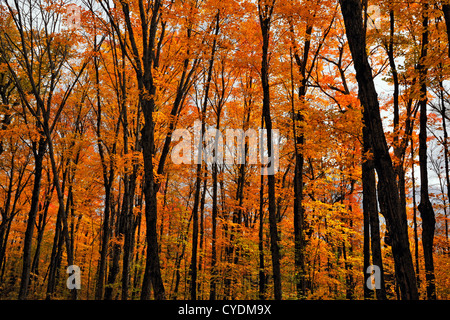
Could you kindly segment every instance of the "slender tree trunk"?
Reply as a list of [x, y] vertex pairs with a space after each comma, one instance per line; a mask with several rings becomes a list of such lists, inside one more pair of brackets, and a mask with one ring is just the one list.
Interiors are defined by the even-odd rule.
[[218, 194], [217, 189], [217, 164], [213, 162], [212, 167], [212, 182], [213, 186], [212, 207], [212, 234], [211, 269], [210, 292], [210, 300], [216, 300], [217, 277], [218, 273], [217, 266], [217, 210], [218, 212], [217, 198]]
[[413, 209], [413, 223], [414, 241], [414, 245], [416, 274], [417, 284], [420, 288], [420, 279], [419, 256], [419, 248], [418, 233], [417, 216], [416, 197], [415, 178], [414, 149], [413, 138], [411, 135], [410, 139], [411, 147], [411, 164], [412, 162], [411, 169], [412, 187]]
[[24, 189], [27, 184], [25, 182], [22, 186], [22, 182], [27, 166], [27, 164], [22, 167], [19, 171], [19, 176], [15, 182], [17, 186], [15, 192], [14, 199], [11, 207], [11, 200], [14, 184], [14, 157], [12, 157], [11, 162], [11, 167], [9, 183], [6, 202], [1, 213], [2, 217], [2, 221], [0, 225], [0, 268], [1, 272], [0, 277], [0, 282], [3, 281], [3, 276], [5, 268], [6, 260], [6, 250], [12, 222], [14, 217], [17, 212], [16, 209], [18, 201]]
[[[260, 24], [263, 40], [262, 53], [261, 77], [263, 92], [263, 105], [262, 112], [265, 125], [267, 132], [267, 142], [268, 158], [273, 160], [272, 122], [270, 111], [270, 96], [269, 73], [269, 61], [268, 57], [269, 51], [270, 27], [274, 3], [261, 5], [258, 1], [259, 9]], [[282, 300], [281, 272], [280, 267], [280, 257], [278, 241], [278, 232], [276, 214], [275, 176], [269, 172], [268, 177], [268, 197], [270, 238], [272, 258], [272, 264], [274, 284], [274, 296], [276, 300]], [[273, 167], [274, 163], [268, 164], [268, 165]]]
[[[307, 91], [307, 82], [306, 71], [310, 47], [310, 41], [313, 28], [311, 25], [307, 25], [304, 46], [303, 58], [301, 60], [294, 45], [294, 54], [301, 76], [301, 83], [298, 90], [298, 96], [302, 110], [296, 111], [294, 105], [294, 93], [292, 89], [292, 103], [293, 131], [295, 143], [295, 161], [294, 184], [294, 228], [295, 256], [297, 297], [304, 298], [306, 294], [304, 251], [305, 242], [304, 235], [304, 220], [303, 197], [303, 172], [304, 158], [302, 149], [305, 143], [305, 140], [302, 123], [304, 120], [304, 116], [301, 112], [304, 111], [305, 99]], [[293, 71], [291, 65], [291, 79], [293, 87]], [[293, 33], [293, 27], [291, 23], [291, 28]]]
[[109, 274], [107, 280], [107, 285], [105, 289], [104, 300], [113, 300], [113, 289], [116, 278], [119, 273], [119, 265], [120, 257], [122, 249], [120, 243], [118, 243], [124, 234], [124, 215], [126, 214], [123, 209], [128, 210], [128, 205], [124, 202], [128, 201], [124, 198], [128, 197], [128, 187], [125, 187], [126, 190], [124, 191], [122, 209], [118, 209], [115, 226], [115, 240], [111, 250], [112, 256], [112, 261], [109, 270]]
[[[203, 269], [203, 257], [205, 254], [205, 236], [204, 238], [205, 232], [204, 215], [205, 201], [207, 189], [207, 178], [208, 174], [206, 170], [205, 171], [203, 179], [203, 183], [201, 199], [200, 204], [200, 225], [199, 238], [200, 236], [199, 245], [200, 254], [199, 259], [198, 268], [199, 274]], [[203, 300], [203, 281], [199, 281], [198, 284], [198, 291], [200, 292], [201, 298], [199, 299]]]
[[[216, 50], [216, 39], [215, 37], [212, 46], [211, 56], [209, 62], [206, 84], [205, 85], [204, 99], [201, 111], [201, 130], [198, 148], [199, 152], [198, 153], [197, 166], [195, 190], [193, 210], [192, 212], [193, 216], [193, 222], [192, 255], [190, 268], [191, 282], [190, 284], [191, 300], [196, 300], [197, 296], [197, 262], [198, 240], [198, 211], [200, 199], [202, 160], [203, 138], [206, 126], [205, 122], [206, 118], [206, 113], [209, 95], [209, 91], [211, 82]], [[219, 13], [216, 14], [216, 26], [214, 35], [217, 36], [219, 31]]]
[[418, 206], [422, 219], [422, 237], [425, 265], [425, 274], [427, 286], [427, 299], [436, 299], [435, 277], [434, 273], [433, 250], [433, 244], [435, 228], [435, 216], [433, 208], [429, 198], [427, 159], [427, 96], [427, 86], [426, 82], [427, 72], [427, 68], [424, 61], [427, 57], [428, 37], [428, 3], [424, 2], [422, 7], [423, 23], [421, 55], [418, 67], [420, 82], [420, 99], [419, 103], [420, 107], [420, 121], [419, 144], [419, 151], [420, 173], [421, 182], [420, 193], [420, 202]]
[[[192, 213], [193, 217], [192, 246], [192, 251], [191, 262], [189, 272], [191, 277], [190, 282], [190, 300], [197, 300], [197, 263], [198, 241], [199, 230], [198, 213], [200, 198], [202, 162], [201, 161], [197, 163], [196, 177], [195, 188], [194, 201]], [[204, 130], [205, 126], [204, 123], [204, 118], [202, 115], [202, 130], [201, 136], [203, 137]], [[202, 144], [202, 139], [200, 139], [199, 144], [200, 144], [199, 149], [202, 150], [201, 146]], [[199, 154], [199, 158], [201, 159], [202, 153], [200, 150]]]
[[99, 300], [103, 299], [104, 289], [104, 284], [106, 271], [108, 247], [110, 235], [110, 219], [111, 199], [112, 183], [114, 175], [114, 170], [108, 170], [108, 166], [105, 157], [103, 145], [101, 139], [102, 114], [100, 90], [100, 86], [98, 58], [94, 58], [96, 86], [96, 97], [97, 119], [96, 127], [97, 143], [102, 167], [103, 183], [105, 195], [103, 219], [101, 240], [100, 257], [97, 274], [97, 279], [95, 293], [95, 299]]
[[[364, 193], [365, 195], [364, 186], [364, 178], [367, 173], [366, 169], [363, 168], [362, 171], [363, 193], [363, 272], [364, 278], [363, 285], [364, 299], [372, 299], [373, 293], [367, 285], [367, 281], [370, 276], [366, 271], [370, 265], [370, 218], [369, 213], [366, 208], [366, 204], [364, 204]], [[363, 167], [365, 166], [363, 162]]]
[[[66, 249], [67, 262], [69, 266], [74, 264], [74, 259], [73, 242], [70, 236], [69, 231], [69, 227], [68, 222], [66, 209], [64, 203], [64, 196], [59, 179], [55, 156], [53, 148], [53, 144], [51, 140], [49, 129], [47, 126], [44, 126], [44, 130], [46, 134], [47, 138], [49, 142], [48, 144], [50, 160], [52, 169], [53, 177], [53, 182], [55, 186], [58, 198], [58, 213], [61, 217], [62, 225], [63, 225], [62, 234], [63, 238], [65, 239]], [[73, 300], [77, 300], [77, 289], [71, 289], [71, 296]]]
[[129, 185], [128, 190], [128, 194], [125, 192], [124, 197], [126, 196], [126, 205], [123, 205], [122, 209], [125, 215], [123, 229], [124, 227], [124, 242], [123, 255], [122, 278], [122, 300], [127, 300], [129, 295], [128, 290], [130, 283], [131, 262], [134, 245], [135, 232], [136, 226], [133, 213], [134, 206], [133, 204], [135, 196], [137, 173], [137, 165], [134, 165], [133, 172], [129, 178], [128, 176], [125, 180]]
[[28, 288], [29, 284], [31, 268], [31, 256], [32, 244], [35, 222], [38, 209], [39, 199], [43, 166], [43, 160], [46, 148], [47, 148], [47, 142], [45, 138], [41, 137], [38, 142], [37, 151], [35, 147], [34, 154], [35, 162], [34, 181], [31, 201], [30, 210], [28, 216], [26, 231], [25, 230], [24, 246], [22, 262], [22, 271], [21, 280], [18, 298], [19, 300], [23, 300], [27, 299]]
[[[386, 293], [384, 275], [384, 269], [382, 260], [381, 243], [378, 212], [376, 192], [377, 194], [375, 171], [372, 156], [372, 149], [370, 143], [370, 137], [367, 126], [363, 126], [363, 143], [364, 157], [362, 167], [363, 202], [363, 207], [364, 215], [367, 216], [368, 222], [370, 227], [370, 245], [372, 253], [372, 259], [373, 265], [380, 267], [380, 289], [376, 289], [376, 296], [378, 300], [386, 300]], [[365, 292], [365, 297], [368, 295], [366, 281], [370, 275], [366, 273], [367, 269], [366, 264], [364, 268], [365, 280], [364, 284]], [[370, 250], [364, 252], [370, 255]], [[365, 257], [365, 261], [370, 260]]]
[[47, 198], [44, 204], [43, 213], [40, 212], [37, 227], [37, 239], [36, 248], [33, 260], [31, 269], [31, 273], [36, 277], [39, 273], [39, 266], [41, 247], [43, 237], [45, 228], [46, 222], [49, 206], [51, 199], [51, 194], [55, 187], [51, 186], [48, 191]]
[[[400, 130], [399, 91], [400, 84], [399, 82], [398, 73], [395, 61], [394, 52], [395, 21], [395, 14], [393, 8], [390, 8], [389, 12], [390, 20], [390, 30], [388, 48], [387, 47], [388, 58], [391, 70], [393, 81], [394, 90], [393, 93], [393, 124], [394, 128], [393, 143], [395, 161], [394, 162], [394, 169], [396, 176], [398, 185], [400, 201], [400, 206], [401, 214], [406, 217], [406, 201], [405, 178], [405, 173], [403, 165], [403, 161], [406, 150], [406, 144], [400, 143]], [[410, 130], [408, 121], [406, 127], [406, 131]]]
[[[444, 97], [443, 83], [441, 81], [440, 85], [441, 91], [440, 90], [441, 100], [441, 112], [443, 132], [443, 139], [444, 159], [445, 175], [447, 198], [450, 202], [450, 179], [449, 156], [449, 146], [448, 148], [449, 141], [446, 120], [447, 122], [446, 107]], [[447, 244], [449, 239], [448, 226], [448, 220], [446, 214], [445, 227], [445, 233]], [[450, 253], [448, 245], [445, 250], [447, 254]]]
[[55, 289], [59, 258], [59, 253], [62, 247], [61, 230], [61, 217], [58, 213], [55, 228], [55, 234], [53, 239], [53, 243], [49, 268], [48, 273], [48, 279], [46, 297], [47, 300], [50, 300], [52, 297]]
[[124, 203], [122, 204], [123, 222], [123, 235], [124, 239], [123, 252], [122, 277], [122, 287], [121, 300], [128, 300], [128, 290], [130, 278], [131, 264], [131, 258], [133, 250], [134, 238], [134, 234], [133, 207], [134, 209], [133, 202], [135, 193], [136, 179], [136, 175], [134, 171], [131, 176], [125, 175], [124, 184], [129, 184], [124, 195]]
[[264, 175], [261, 175], [260, 180], [260, 185], [259, 208], [259, 232], [258, 237], [259, 259], [259, 300], [265, 300], [266, 288], [266, 278], [264, 258], [264, 213], [263, 209], [264, 205]]

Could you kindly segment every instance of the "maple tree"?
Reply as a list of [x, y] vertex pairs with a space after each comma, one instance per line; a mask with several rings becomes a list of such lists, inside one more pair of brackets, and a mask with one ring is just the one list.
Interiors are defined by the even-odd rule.
[[[327, 0], [313, 1], [239, 0], [143, 0], [127, 1], [83, 0], [73, 3], [63, 0], [4, 0], [0, 6], [0, 299], [211, 299], [449, 299], [450, 289], [448, 220], [450, 199], [448, 86], [450, 50], [450, 3], [446, 1], [393, 1]], [[76, 265], [81, 269], [81, 289], [67, 288], [67, 266]], [[378, 267], [379, 286], [370, 286], [372, 265]]]

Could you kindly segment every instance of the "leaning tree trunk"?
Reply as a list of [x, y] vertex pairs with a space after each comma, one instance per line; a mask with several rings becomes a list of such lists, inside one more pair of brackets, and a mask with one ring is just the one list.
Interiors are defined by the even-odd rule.
[[418, 299], [418, 294], [411, 254], [409, 248], [406, 216], [402, 215], [400, 204], [399, 193], [392, 161], [384, 133], [381, 119], [378, 99], [367, 55], [364, 29], [362, 17], [362, 6], [360, 0], [340, 0], [341, 8], [344, 19], [348, 41], [356, 72], [356, 76], [359, 88], [359, 97], [367, 115], [366, 125], [370, 133], [374, 159], [374, 165], [378, 175], [379, 182], [379, 200], [381, 211], [385, 216], [392, 240], [392, 249], [396, 270], [396, 275], [401, 291], [401, 299]]

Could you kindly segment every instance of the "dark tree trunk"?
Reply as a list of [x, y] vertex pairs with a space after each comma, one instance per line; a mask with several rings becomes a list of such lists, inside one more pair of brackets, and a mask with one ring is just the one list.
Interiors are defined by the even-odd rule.
[[[153, 168], [154, 136], [154, 125], [153, 118], [154, 102], [152, 97], [150, 101], [143, 97], [142, 106], [145, 118], [145, 122], [142, 135], [142, 141], [144, 164], [144, 192], [146, 204], [145, 205], [145, 212], [147, 235], [147, 257], [141, 295], [141, 300], [148, 300], [150, 297], [150, 284], [153, 288], [156, 301], [157, 300], [165, 299], [164, 285], [161, 276], [159, 255], [158, 250], [157, 227], [157, 213], [156, 184], [154, 179]], [[149, 95], [153, 96], [156, 90], [152, 90]]]
[[[207, 105], [209, 96], [209, 91], [211, 82], [216, 50], [216, 38], [214, 38], [212, 46], [211, 56], [209, 62], [203, 102], [201, 112], [201, 130], [198, 148], [199, 152], [198, 153], [196, 179], [193, 210], [192, 212], [193, 216], [193, 227], [192, 250], [192, 255], [190, 268], [191, 280], [190, 288], [191, 296], [191, 300], [196, 300], [197, 296], [197, 259], [199, 226], [198, 219], [198, 213], [200, 198], [202, 162], [203, 137], [204, 135], [206, 124], [205, 125]], [[214, 35], [217, 36], [219, 31], [219, 13], [216, 14], [216, 26]]]
[[46, 297], [47, 300], [50, 300], [52, 297], [55, 289], [56, 283], [57, 272], [59, 268], [60, 257], [62, 249], [62, 244], [63, 242], [61, 230], [61, 217], [58, 213], [55, 228], [55, 234], [54, 236], [50, 262], [48, 273], [48, 279]]
[[109, 270], [109, 274], [107, 280], [107, 286], [106, 284], [104, 299], [107, 300], [113, 300], [113, 289], [116, 278], [119, 273], [119, 265], [120, 257], [122, 250], [121, 245], [119, 242], [124, 234], [124, 217], [126, 213], [123, 211], [124, 207], [126, 211], [128, 207], [125, 199], [128, 195], [127, 187], [125, 187], [124, 196], [124, 201], [122, 205], [122, 209], [119, 208], [115, 223], [115, 235], [116, 240], [112, 246], [112, 261]]
[[97, 279], [95, 293], [95, 299], [99, 300], [103, 299], [107, 259], [108, 248], [110, 236], [110, 220], [111, 198], [112, 184], [114, 176], [114, 172], [112, 163], [110, 163], [110, 169], [108, 173], [108, 166], [105, 157], [101, 134], [102, 118], [101, 98], [100, 93], [99, 62], [98, 58], [94, 58], [94, 62], [96, 85], [96, 97], [97, 119], [96, 127], [97, 143], [102, 167], [103, 183], [105, 194], [103, 219], [101, 240], [100, 257], [97, 273]]
[[[266, 141], [268, 157], [273, 160], [272, 121], [270, 111], [270, 96], [269, 73], [269, 45], [271, 20], [274, 6], [274, 3], [261, 5], [258, 1], [260, 24], [263, 39], [262, 52], [261, 77], [263, 92], [263, 100], [262, 113], [267, 134], [267, 141]], [[280, 257], [278, 241], [278, 233], [276, 213], [275, 178], [275, 175], [268, 172], [268, 200], [269, 222], [270, 238], [272, 258], [272, 264], [274, 284], [274, 296], [275, 300], [282, 300], [282, 294], [280, 262]], [[274, 167], [274, 163], [268, 164]]]
[[[203, 152], [199, 151], [199, 161], [197, 165], [195, 186], [194, 201], [192, 212], [193, 220], [192, 248], [192, 252], [190, 268], [189, 272], [191, 277], [190, 282], [190, 300], [197, 300], [197, 259], [198, 245], [199, 225], [198, 212], [200, 201], [200, 196], [202, 168], [202, 164], [201, 160]], [[203, 136], [205, 130], [204, 115], [203, 108], [202, 113], [201, 138]], [[199, 150], [202, 150], [202, 138], [199, 141]], [[207, 96], [205, 96], [205, 105], [207, 100]], [[207, 88], [209, 87], [207, 84]]]
[[[303, 188], [303, 156], [300, 151], [296, 151], [296, 157], [294, 179], [294, 230], [295, 252], [296, 280], [297, 292], [298, 298], [304, 298], [306, 294], [305, 277], [304, 248], [304, 232], [303, 228], [304, 224], [304, 212], [302, 204], [303, 194], [302, 190]], [[302, 133], [296, 142], [303, 146], [303, 134]]]
[[372, 149], [374, 154], [374, 163], [379, 179], [378, 195], [381, 211], [385, 216], [392, 240], [392, 248], [396, 270], [396, 274], [401, 291], [402, 299], [418, 299], [418, 295], [413, 265], [409, 245], [406, 216], [402, 215], [400, 205], [399, 192], [395, 177], [395, 173], [385, 137], [382, 124], [378, 100], [371, 69], [367, 58], [364, 29], [362, 18], [362, 8], [360, 0], [340, 0], [341, 8], [344, 19], [348, 41], [356, 72], [356, 76], [359, 88], [359, 97], [367, 115], [365, 124], [370, 132]]
[[217, 198], [218, 194], [217, 189], [217, 164], [213, 162], [212, 167], [212, 184], [213, 189], [212, 204], [212, 236], [211, 267], [210, 293], [210, 300], [215, 300], [216, 298], [217, 276], [218, 272], [217, 271], [217, 210], [218, 212]]
[[411, 165], [412, 187], [413, 209], [413, 224], [414, 240], [415, 262], [417, 284], [420, 288], [420, 279], [419, 256], [419, 246], [418, 233], [417, 216], [416, 199], [415, 176], [414, 153], [414, 149], [413, 138], [411, 135], [410, 139], [411, 149]]
[[[297, 296], [303, 299], [306, 295], [306, 290], [304, 252], [305, 243], [304, 234], [304, 220], [303, 197], [303, 172], [304, 158], [302, 149], [305, 143], [304, 130], [301, 124], [305, 119], [301, 111], [296, 111], [294, 105], [294, 92], [292, 92], [292, 109], [293, 131], [295, 143], [295, 159], [294, 182], [294, 230], [295, 252], [296, 281], [297, 291]], [[295, 59], [301, 75], [301, 83], [298, 90], [298, 94], [299, 100], [302, 106], [304, 105], [307, 88], [307, 80], [306, 71], [310, 47], [310, 41], [313, 28], [310, 24], [306, 26], [306, 39], [304, 45], [304, 51], [302, 60], [299, 56], [298, 52], [294, 52]], [[291, 80], [293, 85], [293, 70], [291, 70]], [[293, 29], [292, 24], [290, 29]], [[296, 50], [295, 45], [293, 50]]]
[[6, 250], [12, 222], [14, 217], [17, 213], [16, 208], [18, 201], [27, 183], [21, 184], [27, 167], [26, 163], [19, 171], [19, 176], [15, 182], [17, 186], [14, 197], [14, 199], [11, 206], [11, 200], [14, 184], [14, 157], [12, 157], [11, 162], [11, 166], [10, 177], [7, 195], [7, 199], [5, 205], [1, 211], [2, 218], [2, 222], [0, 224], [0, 268], [1, 272], [0, 277], [0, 282], [3, 281], [3, 277], [6, 263]]
[[[40, 212], [37, 227], [37, 239], [36, 248], [33, 260], [31, 269], [31, 273], [36, 277], [39, 273], [39, 269], [40, 251], [43, 237], [45, 228], [48, 211], [49, 205], [51, 201], [51, 194], [53, 193], [54, 187], [50, 186], [47, 192], [46, 199], [44, 203], [43, 213]], [[51, 185], [51, 181], [49, 181], [50, 185]]]
[[[363, 206], [364, 216], [364, 226], [368, 223], [367, 227], [371, 230], [364, 231], [364, 255], [365, 253], [364, 260], [365, 261], [364, 268], [365, 281], [364, 282], [365, 298], [367, 298], [369, 294], [367, 284], [366, 286], [367, 278], [371, 275], [366, 273], [367, 267], [370, 263], [370, 252], [369, 245], [371, 248], [373, 265], [380, 267], [380, 289], [376, 289], [376, 296], [378, 300], [386, 300], [386, 293], [384, 277], [384, 271], [382, 259], [380, 232], [378, 212], [377, 199], [376, 181], [374, 165], [372, 158], [372, 150], [370, 144], [370, 138], [367, 126], [363, 126], [363, 149], [364, 157], [362, 165]], [[366, 241], [366, 232], [370, 235], [370, 246]], [[365, 256], [369, 254], [369, 258]]]
[[24, 248], [22, 262], [22, 271], [21, 280], [18, 298], [19, 300], [23, 300], [27, 299], [28, 288], [29, 284], [31, 268], [31, 255], [33, 235], [38, 208], [43, 165], [43, 161], [47, 144], [46, 138], [40, 137], [38, 144], [33, 150], [35, 162], [34, 165], [35, 169], [34, 174], [34, 181], [31, 202], [24, 239]]
[[435, 228], [435, 216], [433, 208], [429, 198], [427, 159], [427, 101], [427, 68], [424, 63], [427, 56], [428, 38], [428, 4], [424, 1], [422, 9], [423, 21], [422, 25], [423, 29], [422, 34], [422, 44], [420, 60], [418, 66], [420, 89], [420, 102], [419, 100], [420, 112], [419, 152], [420, 174], [421, 181], [420, 192], [420, 201], [418, 208], [421, 214], [422, 222], [422, 238], [425, 266], [425, 274], [427, 289], [427, 299], [436, 299], [435, 277], [434, 273], [433, 250], [433, 244]]
[[266, 278], [264, 258], [264, 213], [263, 209], [264, 205], [264, 175], [261, 175], [260, 180], [260, 186], [259, 209], [259, 233], [258, 237], [259, 259], [259, 297], [261, 300], [265, 300], [266, 288]]
[[367, 281], [370, 276], [371, 275], [366, 272], [371, 263], [370, 262], [370, 218], [369, 213], [366, 208], [367, 204], [364, 204], [365, 190], [364, 183], [364, 177], [368, 174], [367, 169], [364, 168], [365, 164], [363, 163], [362, 173], [363, 193], [363, 272], [364, 278], [363, 285], [364, 299], [370, 299], [373, 297], [373, 293], [367, 285]]
[[[204, 241], [205, 239], [204, 235], [205, 235], [204, 212], [206, 196], [207, 188], [207, 178], [208, 174], [207, 171], [205, 171], [203, 179], [202, 193], [201, 197], [200, 206], [200, 219], [199, 242], [199, 249], [201, 253], [199, 257], [198, 270], [200, 273], [203, 269], [203, 257], [205, 254], [205, 245]], [[203, 281], [199, 281], [198, 284], [198, 289], [196, 289], [200, 292], [201, 298], [202, 301], [203, 299]]]

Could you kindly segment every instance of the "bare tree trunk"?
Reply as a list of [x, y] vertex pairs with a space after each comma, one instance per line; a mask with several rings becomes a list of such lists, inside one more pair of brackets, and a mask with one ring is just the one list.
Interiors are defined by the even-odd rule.
[[368, 128], [371, 138], [371, 144], [374, 156], [374, 164], [379, 178], [378, 187], [378, 195], [381, 211], [385, 216], [392, 240], [392, 248], [398, 281], [401, 291], [402, 299], [418, 299], [418, 295], [408, 238], [406, 217], [402, 215], [400, 205], [399, 193], [394, 170], [384, 133], [380, 113], [379, 104], [370, 66], [367, 58], [365, 37], [362, 16], [362, 8], [360, 0], [340, 0], [341, 8], [344, 19], [349, 46], [351, 51], [356, 72], [356, 76], [359, 88], [359, 97], [367, 115], [367, 120], [365, 124]]
[[[209, 62], [207, 77], [205, 86], [204, 99], [201, 111], [201, 130], [198, 148], [199, 152], [198, 151], [197, 167], [194, 199], [193, 212], [192, 210], [193, 218], [192, 255], [190, 268], [191, 282], [190, 284], [191, 300], [196, 300], [197, 296], [197, 262], [198, 240], [198, 236], [199, 232], [198, 227], [198, 213], [200, 198], [202, 162], [203, 137], [204, 135], [206, 124], [205, 124], [210, 85], [212, 80], [212, 75], [215, 57], [216, 47], [216, 38], [214, 38], [212, 46], [211, 56]], [[219, 13], [216, 14], [216, 26], [214, 35], [217, 36], [219, 31]]]
[[[367, 126], [363, 126], [363, 143], [364, 157], [362, 165], [363, 204], [364, 217], [367, 215], [368, 227], [370, 227], [370, 245], [372, 253], [372, 263], [380, 268], [380, 289], [376, 289], [376, 296], [378, 300], [386, 300], [386, 293], [384, 275], [384, 271], [382, 259], [381, 245], [377, 201], [377, 197], [375, 170], [372, 155], [372, 149], [370, 145], [370, 138]], [[370, 275], [366, 273], [367, 267], [370, 263], [365, 262], [364, 267], [365, 281], [364, 283], [365, 297], [369, 296], [368, 295], [366, 283], [367, 279]], [[366, 248], [364, 252], [370, 256], [370, 250]]]
[[31, 201], [30, 210], [28, 215], [27, 226], [24, 239], [24, 248], [22, 262], [22, 272], [18, 300], [25, 300], [27, 297], [31, 268], [31, 249], [35, 222], [38, 209], [39, 197], [41, 183], [44, 155], [47, 145], [46, 138], [41, 137], [36, 148], [35, 146], [33, 151], [35, 160], [34, 182]]
[[97, 140], [97, 144], [102, 165], [103, 183], [105, 193], [104, 208], [101, 243], [100, 256], [97, 273], [97, 280], [95, 292], [95, 299], [99, 300], [103, 299], [104, 289], [104, 283], [106, 271], [107, 255], [110, 233], [110, 220], [111, 198], [111, 192], [114, 175], [113, 165], [111, 163], [109, 173], [106, 161], [101, 137], [102, 113], [100, 91], [100, 86], [98, 58], [94, 58], [94, 62], [96, 85], [96, 96], [97, 118], [96, 128]]
[[218, 212], [217, 198], [218, 194], [217, 189], [217, 164], [213, 162], [212, 167], [212, 185], [213, 189], [212, 202], [212, 236], [211, 267], [210, 293], [209, 300], [216, 300], [217, 276], [218, 272], [217, 271], [217, 210]]
[[266, 278], [264, 258], [264, 209], [263, 211], [264, 203], [264, 175], [261, 175], [260, 182], [260, 186], [259, 209], [259, 233], [258, 237], [259, 259], [259, 297], [261, 300], [265, 300], [266, 289], [267, 285]]
[[417, 216], [416, 199], [415, 176], [414, 153], [414, 148], [413, 139], [411, 135], [410, 139], [411, 149], [411, 160], [412, 166], [411, 164], [412, 187], [413, 209], [413, 223], [414, 241], [415, 263], [417, 284], [420, 288], [420, 279], [419, 256], [419, 248], [418, 233]]
[[[265, 125], [267, 132], [267, 142], [268, 157], [274, 161], [273, 152], [272, 127], [272, 123], [270, 111], [270, 96], [269, 73], [269, 63], [268, 59], [269, 49], [270, 29], [271, 21], [274, 5], [274, 0], [269, 4], [261, 4], [261, 1], [258, 1], [260, 24], [263, 39], [262, 54], [261, 77], [263, 92], [263, 110], [262, 112]], [[271, 241], [272, 264], [274, 284], [274, 296], [276, 300], [281, 300], [282, 298], [281, 273], [280, 266], [280, 257], [278, 241], [278, 234], [276, 214], [275, 179], [275, 176], [269, 172], [268, 179], [269, 225]], [[270, 165], [275, 166], [271, 163]]]
[[[304, 234], [304, 219], [303, 196], [303, 169], [304, 161], [303, 150], [299, 150], [305, 145], [305, 139], [303, 129], [301, 122], [305, 120], [301, 111], [296, 111], [294, 106], [293, 77], [293, 71], [291, 65], [292, 97], [292, 109], [293, 131], [295, 146], [295, 159], [294, 182], [294, 228], [295, 256], [297, 296], [303, 299], [306, 295], [306, 290], [304, 252], [305, 243]], [[294, 45], [294, 56], [301, 75], [301, 83], [298, 89], [298, 96], [301, 106], [304, 106], [307, 89], [307, 79], [306, 72], [311, 42], [312, 26], [308, 24], [306, 28], [306, 35], [304, 45], [304, 50], [302, 60], [299, 56], [296, 48]], [[290, 28], [293, 30], [292, 23]]]
[[418, 206], [422, 219], [422, 237], [425, 265], [425, 274], [427, 286], [427, 299], [436, 299], [436, 294], [433, 255], [433, 244], [435, 228], [435, 216], [433, 208], [429, 198], [427, 159], [427, 96], [427, 86], [426, 82], [427, 72], [427, 68], [424, 63], [427, 56], [428, 38], [428, 3], [423, 1], [422, 10], [423, 23], [421, 57], [418, 65], [420, 89], [420, 121], [419, 144], [419, 151], [420, 173], [421, 182], [420, 193], [420, 202]]

